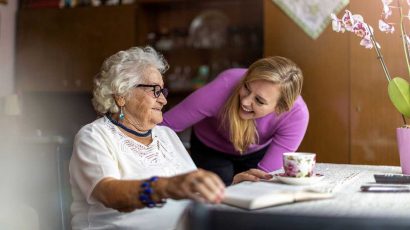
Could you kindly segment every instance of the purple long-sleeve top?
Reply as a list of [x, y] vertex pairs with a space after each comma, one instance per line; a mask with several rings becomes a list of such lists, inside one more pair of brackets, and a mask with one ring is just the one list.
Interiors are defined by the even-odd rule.
[[[189, 127], [193, 126], [193, 130], [198, 139], [208, 147], [227, 154], [240, 155], [240, 153], [234, 149], [233, 145], [230, 141], [228, 130], [224, 130], [219, 127], [220, 122], [219, 117], [221, 110], [236, 86], [245, 75], [246, 69], [238, 68], [227, 70], [218, 75], [215, 80], [197, 90], [180, 103], [164, 114], [164, 120], [162, 124], [167, 126], [177, 132], [182, 131]], [[292, 152], [297, 150], [305, 134], [307, 128], [309, 117], [308, 109], [303, 99], [299, 96], [290, 111], [283, 113], [279, 115], [272, 113], [260, 118], [256, 119], [256, 126], [259, 138], [259, 142], [251, 145], [243, 154], [250, 154], [268, 146], [267, 150], [263, 158], [258, 164], [258, 168], [267, 172], [276, 170], [282, 167], [282, 154], [285, 152]]]

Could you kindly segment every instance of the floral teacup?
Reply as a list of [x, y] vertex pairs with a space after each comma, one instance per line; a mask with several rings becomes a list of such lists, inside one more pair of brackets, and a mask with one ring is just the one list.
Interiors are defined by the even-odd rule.
[[316, 153], [294, 152], [283, 153], [283, 164], [285, 175], [286, 176], [291, 177], [295, 177], [299, 178], [304, 177], [310, 177], [314, 175], [314, 169], [316, 161]]

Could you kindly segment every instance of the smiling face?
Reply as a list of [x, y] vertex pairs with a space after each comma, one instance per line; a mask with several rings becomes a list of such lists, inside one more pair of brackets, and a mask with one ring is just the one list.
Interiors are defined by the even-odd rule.
[[[132, 88], [128, 97], [126, 97], [125, 102], [123, 109], [125, 117], [123, 123], [129, 127], [133, 127], [139, 131], [146, 131], [153, 128], [157, 124], [163, 121], [162, 113], [162, 108], [166, 105], [167, 101], [162, 93], [160, 95], [157, 99], [154, 95], [153, 88], [151, 87], [135, 87]], [[143, 73], [143, 77], [144, 81], [140, 84], [151, 85], [160, 85], [163, 89], [164, 85], [161, 73], [156, 69], [152, 67], [148, 67]]]
[[239, 91], [239, 117], [245, 120], [260, 118], [274, 112], [278, 101], [280, 97], [280, 86], [271, 82], [264, 80], [254, 80], [256, 81], [248, 82], [243, 84]]

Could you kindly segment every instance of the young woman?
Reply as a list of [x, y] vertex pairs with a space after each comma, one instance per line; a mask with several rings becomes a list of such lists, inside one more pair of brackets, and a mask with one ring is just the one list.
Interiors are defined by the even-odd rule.
[[282, 165], [282, 152], [296, 151], [302, 140], [307, 128], [309, 117], [308, 108], [300, 95], [302, 90], [303, 78], [302, 73], [295, 63], [284, 57], [275, 56], [261, 59], [252, 64], [248, 69], [230, 69], [223, 72], [213, 81], [193, 93], [183, 101], [165, 114], [163, 124], [178, 132], [193, 125], [193, 130], [191, 138], [191, 155], [197, 167], [213, 171], [221, 177], [225, 184], [231, 184], [234, 174], [256, 167], [267, 172], [279, 169]]

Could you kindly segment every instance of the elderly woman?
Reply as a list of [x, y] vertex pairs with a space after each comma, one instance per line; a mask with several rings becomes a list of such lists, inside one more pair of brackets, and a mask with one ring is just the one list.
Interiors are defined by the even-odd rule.
[[[108, 58], [103, 64], [100, 73], [95, 80], [93, 103], [95, 109], [102, 117], [83, 127], [76, 136], [70, 167], [73, 201], [71, 209], [73, 216], [72, 223], [73, 229], [171, 229], [175, 227], [179, 216], [187, 203], [184, 199], [191, 199], [213, 203], [220, 203], [224, 193], [224, 184], [216, 174], [203, 170], [197, 170], [193, 162], [175, 132], [168, 128], [156, 125], [162, 121], [162, 108], [167, 102], [166, 97], [168, 93], [161, 75], [168, 67], [166, 61], [150, 47], [142, 48], [135, 47], [125, 51], [121, 51]], [[261, 178], [269, 178], [269, 175], [259, 170], [254, 169], [235, 176], [235, 182], [246, 180], [257, 180]]]

